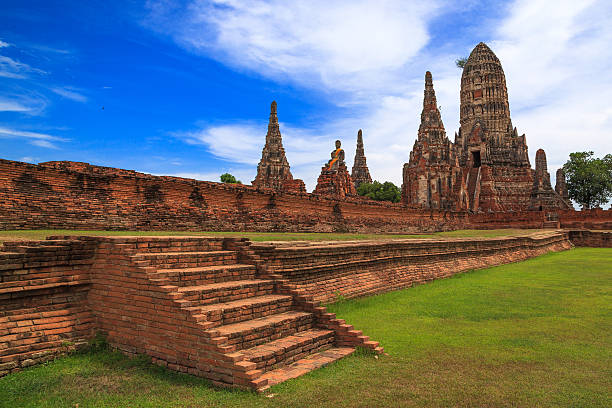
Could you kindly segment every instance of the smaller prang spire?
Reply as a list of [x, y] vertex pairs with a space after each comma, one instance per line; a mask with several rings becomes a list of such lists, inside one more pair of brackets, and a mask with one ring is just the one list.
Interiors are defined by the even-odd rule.
[[353, 165], [351, 177], [353, 181], [356, 189], [360, 184], [365, 183], [372, 183], [372, 181], [366, 161], [364, 150], [362, 131], [363, 130], [359, 129], [357, 137], [357, 143], [356, 152]]
[[442, 121], [440, 112], [437, 105], [437, 101], [433, 84], [432, 73], [428, 70], [425, 75], [425, 86], [423, 104], [423, 109], [421, 115], [421, 122], [418, 134], [418, 139], [421, 140], [425, 139], [430, 142], [442, 142], [446, 137], [445, 129]]
[[256, 178], [253, 180], [252, 185], [259, 188], [269, 188], [281, 190], [285, 184], [293, 179], [282, 142], [282, 137], [280, 132], [277, 114], [277, 105], [275, 100], [271, 104], [268, 128], [265, 145], [262, 151], [262, 157], [259, 163]]

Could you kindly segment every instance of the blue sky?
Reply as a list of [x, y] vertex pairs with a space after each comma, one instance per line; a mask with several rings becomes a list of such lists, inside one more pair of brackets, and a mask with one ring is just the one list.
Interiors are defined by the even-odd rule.
[[152, 173], [215, 180], [227, 170], [248, 184], [253, 180], [266, 133], [270, 102], [277, 99], [281, 130], [294, 177], [302, 178], [312, 190], [322, 164], [326, 161], [335, 139], [341, 139], [351, 167], [357, 130], [363, 128], [366, 154], [373, 178], [401, 183], [401, 169], [416, 138], [422, 101], [424, 72], [431, 70], [448, 137], [458, 129], [460, 70], [453, 65], [457, 57], [466, 56], [479, 41], [487, 42], [500, 59], [507, 75], [512, 119], [520, 134], [526, 132], [532, 164], [536, 149], [546, 149], [551, 177], [572, 151], [594, 150], [599, 156], [612, 151], [612, 32], [612, 4], [608, 1], [423, 1], [231, 1], [3, 1], [0, 11], [0, 158], [38, 163], [51, 160], [73, 160]]

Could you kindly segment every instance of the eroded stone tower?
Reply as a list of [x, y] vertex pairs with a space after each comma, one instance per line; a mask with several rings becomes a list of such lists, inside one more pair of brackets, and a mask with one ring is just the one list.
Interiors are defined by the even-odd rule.
[[542, 149], [538, 149], [535, 160], [536, 164], [534, 175], [533, 186], [531, 196], [530, 210], [536, 210], [538, 211], [556, 209], [556, 208], [565, 209], [570, 209], [568, 202], [561, 197], [556, 191], [552, 189], [550, 178], [547, 168], [547, 161], [545, 151]]
[[511, 120], [505, 76], [500, 61], [487, 45], [481, 42], [472, 51], [464, 67], [461, 81], [460, 106], [460, 131], [455, 137], [455, 143], [459, 157], [459, 164], [463, 168], [468, 197], [469, 208], [474, 211], [502, 211], [526, 209], [529, 205], [533, 178], [529, 160], [525, 135], [519, 135]]
[[425, 86], [421, 121], [418, 132], [418, 136], [411, 153], [409, 162], [404, 165], [403, 172], [402, 199], [404, 203], [425, 208], [448, 209], [454, 209], [461, 208], [461, 202], [457, 201], [456, 197], [465, 197], [465, 192], [462, 186], [462, 179], [456, 149], [446, 135], [445, 130], [438, 107], [431, 73], [427, 71], [425, 77]]
[[362, 130], [359, 129], [357, 137], [357, 141], [356, 152], [352, 169], [351, 177], [354, 183], [356, 189], [363, 183], [372, 183], [372, 179], [370, 175], [369, 170], [367, 166], [366, 159], [364, 151], [364, 147], [362, 134]]
[[304, 181], [297, 179], [293, 179], [288, 161], [286, 157], [282, 142], [282, 137], [280, 132], [277, 114], [277, 105], [274, 100], [271, 104], [271, 109], [265, 146], [262, 151], [262, 157], [258, 165], [257, 174], [251, 185], [258, 188], [266, 188], [282, 191], [306, 192]]
[[570, 202], [569, 195], [566, 183], [566, 177], [563, 168], [559, 168], [556, 172], [556, 177], [555, 190], [563, 200], [567, 203], [571, 205]]

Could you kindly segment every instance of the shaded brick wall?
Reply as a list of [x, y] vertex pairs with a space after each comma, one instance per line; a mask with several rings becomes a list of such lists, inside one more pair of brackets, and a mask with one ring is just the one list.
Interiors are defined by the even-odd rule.
[[570, 230], [569, 233], [569, 237], [571, 241], [575, 246], [588, 247], [608, 248], [612, 248], [612, 231], [603, 231], [581, 230]]
[[33, 242], [5, 243], [0, 256], [0, 376], [19, 369], [52, 359], [58, 354], [74, 349], [90, 338], [93, 332], [93, 316], [87, 304], [87, 294], [90, 287], [89, 271], [94, 253], [94, 245], [88, 242], [70, 241], [38, 241]]
[[569, 249], [571, 245], [567, 239], [567, 233], [552, 232], [536, 234], [528, 237], [504, 238], [481, 240], [461, 240], [445, 241], [423, 240], [374, 241], [304, 244], [285, 244], [265, 243], [251, 245], [256, 253], [264, 259], [269, 270], [286, 278], [298, 288], [324, 302], [332, 302], [341, 297], [350, 298], [395, 290], [449, 276], [464, 271], [523, 260], [549, 252]]

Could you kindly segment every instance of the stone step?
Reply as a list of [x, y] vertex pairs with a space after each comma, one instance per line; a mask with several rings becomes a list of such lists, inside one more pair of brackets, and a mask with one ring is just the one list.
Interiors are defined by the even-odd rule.
[[206, 306], [190, 307], [186, 309], [195, 314], [205, 315], [207, 322], [213, 322], [220, 326], [254, 319], [270, 315], [289, 311], [293, 303], [293, 296], [285, 295], [269, 294], [271, 295], [256, 296], [229, 302], [211, 304]]
[[312, 313], [297, 311], [290, 311], [241, 322], [217, 327], [213, 329], [220, 337], [227, 337], [226, 345], [235, 347], [235, 351], [249, 348], [288, 336], [312, 328], [314, 324], [314, 317]]
[[142, 267], [153, 266], [162, 269], [173, 269], [212, 266], [233, 264], [237, 264], [237, 253], [234, 251], [198, 251], [194, 252], [165, 252], [139, 253], [132, 255], [133, 262]]
[[265, 371], [269, 371], [288, 364], [314, 353], [333, 346], [334, 340], [334, 333], [332, 330], [320, 329], [310, 329], [257, 346], [242, 351], [241, 353], [246, 356], [246, 360], [256, 363], [258, 369]]
[[162, 269], [150, 275], [155, 278], [165, 278], [170, 282], [178, 286], [190, 286], [239, 280], [250, 280], [255, 279], [256, 271], [255, 265], [237, 264], [231, 265], [218, 265], [192, 268], [172, 269]]
[[209, 304], [228, 302], [249, 298], [256, 296], [268, 295], [272, 293], [275, 285], [273, 280], [239, 280], [235, 281], [230, 281], [201, 285], [180, 287], [176, 290], [183, 295], [182, 303], [184, 307], [188, 307], [201, 306]]
[[353, 353], [355, 349], [351, 347], [337, 347], [312, 354], [293, 363], [264, 373], [262, 376], [257, 378], [252, 384], [261, 391], [271, 386], [298, 377], [314, 370], [325, 366]]

